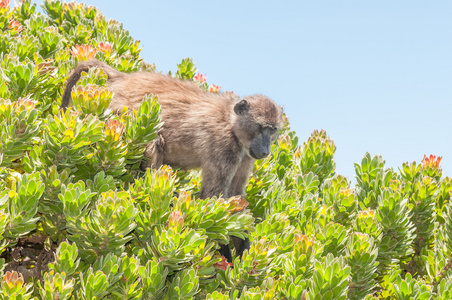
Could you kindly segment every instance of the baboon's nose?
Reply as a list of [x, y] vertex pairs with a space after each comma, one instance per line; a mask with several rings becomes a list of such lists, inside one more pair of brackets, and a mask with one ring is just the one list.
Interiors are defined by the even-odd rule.
[[252, 157], [255, 159], [262, 159], [266, 157], [270, 154], [270, 148], [264, 147], [251, 147], [249, 151], [251, 157]]

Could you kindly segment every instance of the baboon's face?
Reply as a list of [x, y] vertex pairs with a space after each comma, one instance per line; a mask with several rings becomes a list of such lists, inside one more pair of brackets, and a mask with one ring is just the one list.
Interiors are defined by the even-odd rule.
[[261, 159], [267, 157], [270, 153], [270, 149], [271, 143], [275, 138], [277, 134], [277, 128], [273, 126], [269, 126], [259, 125], [259, 129], [255, 138], [251, 140], [249, 151], [250, 156], [256, 159]]
[[238, 118], [236, 123], [235, 132], [236, 135], [249, 156], [255, 159], [261, 159], [267, 157], [270, 153], [271, 144], [277, 137], [282, 121], [282, 109], [269, 99], [261, 95], [248, 97], [235, 104], [234, 111]]

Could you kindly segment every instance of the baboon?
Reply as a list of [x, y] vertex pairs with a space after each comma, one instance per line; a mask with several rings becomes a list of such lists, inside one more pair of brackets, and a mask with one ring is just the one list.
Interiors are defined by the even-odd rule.
[[[161, 111], [161, 119], [163, 123], [158, 138], [148, 145], [145, 154], [148, 159], [142, 166], [157, 168], [163, 164], [182, 169], [201, 169], [203, 176], [200, 194], [201, 199], [216, 196], [230, 197], [237, 195], [245, 196], [245, 188], [254, 164], [254, 160], [267, 157], [270, 153], [271, 142], [275, 139], [282, 124], [282, 108], [266, 96], [254, 95], [241, 98], [232, 93], [215, 93], [207, 92], [196, 83], [188, 80], [182, 80], [158, 73], [145, 72], [123, 73], [98, 60], [89, 60], [79, 64], [69, 77], [60, 108], [66, 110], [70, 102], [72, 88], [80, 78], [82, 72], [86, 72], [92, 67], [101, 68], [108, 76], [106, 85], [114, 94], [110, 106], [113, 111], [121, 112], [124, 105], [131, 109], [138, 109], [144, 96], [148, 94], [158, 95]], [[237, 254], [241, 256], [244, 250], [249, 247], [247, 240], [233, 239]], [[228, 245], [223, 245], [219, 251], [230, 261], [232, 260]]]

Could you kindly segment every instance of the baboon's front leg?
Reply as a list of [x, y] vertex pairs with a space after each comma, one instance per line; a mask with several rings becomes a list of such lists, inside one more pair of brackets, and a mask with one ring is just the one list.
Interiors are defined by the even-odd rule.
[[200, 194], [200, 198], [204, 199], [216, 196], [219, 197], [220, 195], [226, 199], [229, 195], [228, 190], [238, 166], [239, 161], [238, 160], [221, 164], [217, 162], [206, 163], [202, 169], [202, 184]]
[[[253, 169], [254, 165], [254, 159], [249, 157], [250, 156], [245, 156], [242, 160], [232, 181], [231, 185], [229, 189], [229, 196], [234, 196], [238, 195], [245, 196], [246, 192], [246, 187], [248, 183], [250, 175]], [[249, 249], [250, 245], [248, 238], [243, 239], [233, 236], [231, 238], [234, 244], [234, 247], [236, 251], [236, 254], [242, 257], [244, 251]]]
[[255, 160], [249, 156], [245, 156], [242, 160], [237, 170], [235, 175], [232, 180], [231, 184], [228, 191], [228, 197], [230, 197], [238, 195], [245, 196], [246, 192], [246, 187], [248, 183], [250, 175], [253, 169]]
[[[232, 181], [233, 176], [236, 172], [239, 162], [240, 162], [238, 158], [237, 160], [230, 161], [226, 164], [221, 165], [217, 162], [213, 162], [204, 166], [202, 170], [202, 184], [200, 194], [200, 198], [204, 199], [215, 196], [219, 197], [221, 194], [224, 198], [229, 196], [228, 189]], [[219, 253], [224, 256], [228, 262], [232, 262], [232, 257], [230, 249], [229, 244], [220, 245]]]

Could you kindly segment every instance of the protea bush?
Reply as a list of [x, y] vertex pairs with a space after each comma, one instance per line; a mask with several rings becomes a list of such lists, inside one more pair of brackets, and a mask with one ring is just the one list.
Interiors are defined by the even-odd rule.
[[[42, 14], [29, 0], [22, 1], [13, 9], [7, 0], [0, 1], [0, 299], [452, 299], [452, 179], [443, 175], [440, 156], [427, 155], [419, 162], [404, 163], [398, 170], [386, 168], [384, 158], [367, 154], [355, 165], [356, 183], [335, 172], [334, 154], [337, 147], [324, 130], [316, 130], [301, 146], [287, 119], [269, 158], [257, 162], [247, 187], [247, 197], [199, 199], [200, 175], [198, 171], [173, 170], [168, 166], [142, 172], [140, 167], [145, 146], [156, 138], [160, 127], [158, 95], [147, 95], [138, 110], [114, 114], [107, 108], [113, 96], [106, 86], [106, 74], [94, 68], [84, 73], [72, 92], [73, 104], [64, 114], [58, 109], [66, 79], [78, 62], [94, 57], [124, 72], [155, 71], [155, 66], [139, 57], [141, 46], [118, 21], [106, 19], [95, 7], [73, 2], [44, 1]], [[207, 76], [199, 73], [191, 59], [186, 58], [169, 74], [183, 80], [192, 80], [208, 92], [222, 93], [220, 86], [207, 83]], [[250, 239], [250, 250], [229, 262], [218, 253], [219, 245], [229, 242], [231, 236]]]

